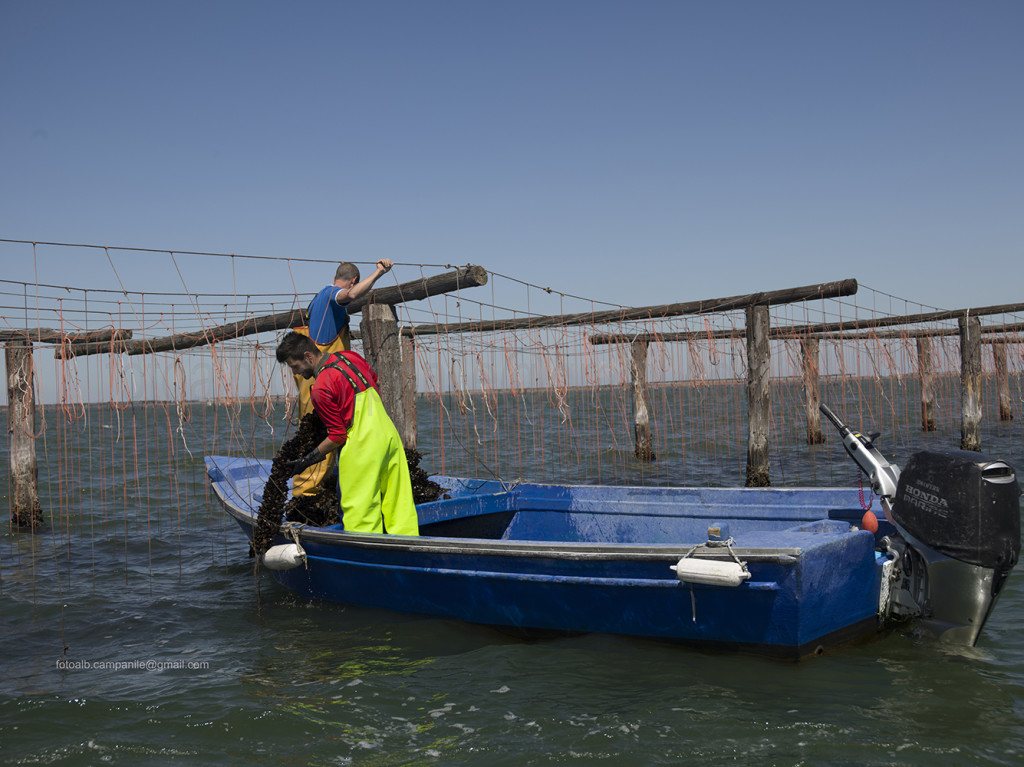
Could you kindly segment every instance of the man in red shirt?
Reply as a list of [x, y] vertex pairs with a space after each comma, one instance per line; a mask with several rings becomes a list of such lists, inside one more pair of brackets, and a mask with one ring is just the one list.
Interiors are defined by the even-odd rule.
[[346, 531], [418, 535], [418, 525], [407, 462], [398, 432], [385, 410], [377, 390], [377, 376], [362, 356], [352, 351], [339, 351], [325, 355], [308, 336], [293, 331], [285, 336], [276, 351], [277, 361], [287, 365], [295, 376], [315, 379], [311, 391], [313, 407], [327, 428], [329, 434], [317, 447], [289, 467], [293, 475], [322, 460], [331, 452], [338, 450], [339, 488], [342, 522]]

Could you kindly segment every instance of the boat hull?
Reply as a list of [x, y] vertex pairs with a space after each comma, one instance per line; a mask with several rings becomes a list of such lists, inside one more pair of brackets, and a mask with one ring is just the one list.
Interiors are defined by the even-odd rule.
[[[760, 490], [611, 488], [500, 484], [443, 478], [451, 498], [419, 507], [421, 537], [357, 534], [334, 528], [285, 527], [276, 544], [298, 539], [306, 554], [303, 566], [272, 572], [281, 585], [305, 597], [451, 619], [525, 632], [599, 632], [674, 641], [702, 647], [798, 659], [880, 631], [879, 600], [883, 558], [875, 552], [875, 536], [849, 524], [862, 515], [855, 490]], [[255, 491], [270, 470], [266, 463], [214, 457], [207, 459], [213, 487], [225, 508], [250, 536], [261, 494]], [[741, 562], [749, 576], [735, 587], [681, 582], [672, 568], [683, 558], [688, 557]], [[706, 545], [716, 535], [734, 544]]]

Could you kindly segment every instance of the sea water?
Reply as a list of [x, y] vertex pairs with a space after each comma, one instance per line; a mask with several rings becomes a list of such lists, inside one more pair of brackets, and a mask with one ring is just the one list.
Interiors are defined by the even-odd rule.
[[[1012, 575], [977, 648], [955, 648], [900, 633], [798, 664], [736, 655], [705, 653], [645, 640], [596, 635], [526, 641], [484, 627], [300, 599], [254, 570], [243, 534], [218, 507], [206, 484], [203, 453], [270, 456], [288, 434], [282, 408], [253, 416], [236, 407], [151, 405], [120, 409], [98, 404], [77, 415], [48, 411], [40, 449], [40, 487], [49, 527], [43, 532], [6, 534], [0, 541], [0, 758], [3, 764], [490, 765], [596, 764], [635, 765], [1021, 765], [1024, 756], [1024, 577]], [[439, 435], [447, 402], [421, 399], [419, 448], [434, 471], [443, 443], [448, 473], [492, 471], [559, 481], [593, 481], [572, 471], [601, 462], [604, 482], [679, 483], [679, 476], [720, 480], [703, 484], [743, 484], [743, 425], [715, 426], [716, 447], [691, 438], [677, 456], [671, 439], [653, 466], [632, 462], [628, 433], [617, 447], [585, 436], [589, 417], [602, 429], [600, 409], [589, 396], [569, 403], [579, 451], [596, 450], [605, 454], [549, 460], [558, 443], [536, 446], [537, 434], [564, 428], [556, 401], [526, 414], [536, 423], [495, 451], [493, 429]], [[809, 447], [796, 437], [772, 445], [772, 478], [776, 484], [850, 484], [857, 475], [832, 434], [825, 446]], [[984, 451], [1024, 467], [1020, 426], [985, 420]], [[886, 452], [901, 460], [920, 447], [957, 447], [959, 431], [941, 425], [938, 433], [907, 433]], [[543, 465], [523, 458], [543, 447], [549, 458]]]

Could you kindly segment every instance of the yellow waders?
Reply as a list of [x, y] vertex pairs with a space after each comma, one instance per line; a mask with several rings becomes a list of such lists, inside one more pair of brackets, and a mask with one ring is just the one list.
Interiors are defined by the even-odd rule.
[[[293, 496], [313, 495], [317, 487], [336, 462], [336, 453], [330, 453], [323, 462], [312, 465], [295, 476], [293, 480]], [[307, 379], [300, 376], [294, 376], [299, 395], [299, 406], [298, 413], [300, 419], [314, 410], [310, 393], [314, 379]], [[349, 351], [351, 347], [348, 326], [330, 343], [325, 345], [317, 344], [318, 349], [326, 355], [340, 351]], [[304, 327], [294, 329], [303, 335], [309, 335], [308, 328]]]
[[387, 414], [377, 391], [370, 388], [355, 395], [353, 422], [345, 443], [338, 452], [340, 506], [345, 531], [409, 535], [418, 535], [418, 524], [407, 461], [401, 440], [396, 428]]

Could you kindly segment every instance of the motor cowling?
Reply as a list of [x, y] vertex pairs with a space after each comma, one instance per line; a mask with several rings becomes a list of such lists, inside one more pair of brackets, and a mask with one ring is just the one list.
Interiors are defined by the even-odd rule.
[[963, 451], [926, 451], [913, 454], [901, 472], [892, 509], [893, 521], [918, 540], [941, 554], [968, 564], [1006, 573], [1017, 563], [1020, 551], [1020, 489], [1013, 468], [1003, 461], [988, 459], [978, 453]]

